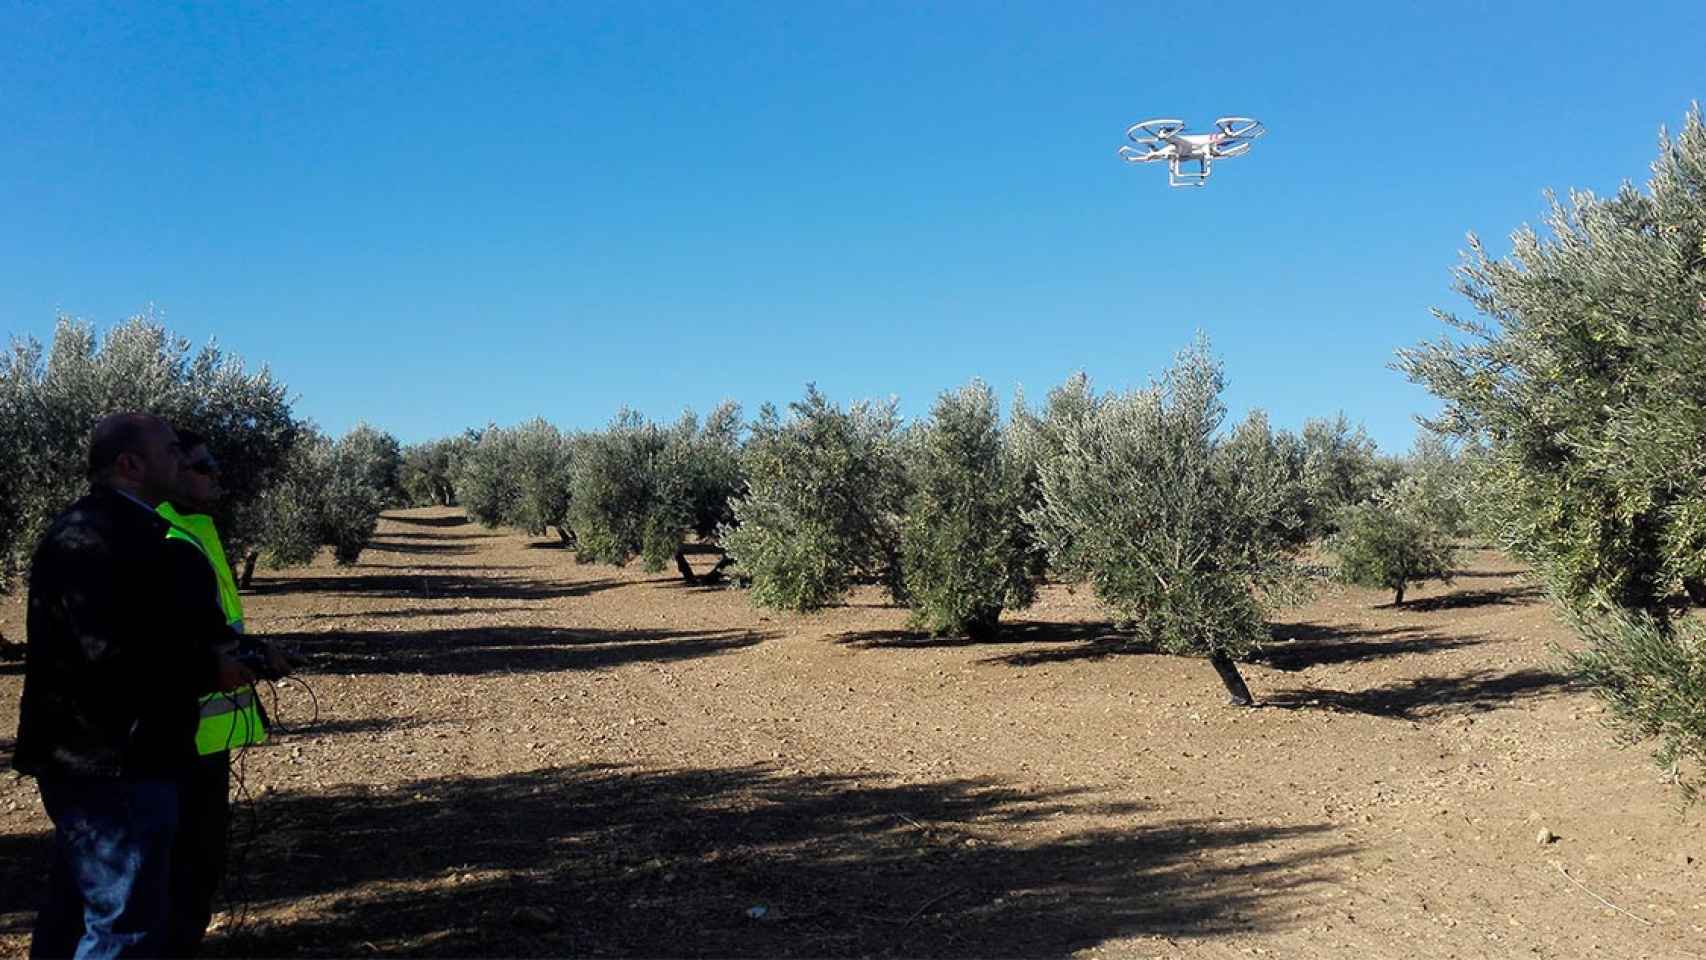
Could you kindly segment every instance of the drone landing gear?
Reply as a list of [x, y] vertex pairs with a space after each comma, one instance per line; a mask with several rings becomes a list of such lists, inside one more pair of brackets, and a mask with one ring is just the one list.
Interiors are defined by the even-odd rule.
[[1203, 157], [1194, 162], [1198, 165], [1196, 170], [1182, 170], [1180, 158], [1174, 157], [1169, 162], [1169, 185], [1173, 187], [1204, 186], [1211, 173], [1211, 160], [1207, 157]]

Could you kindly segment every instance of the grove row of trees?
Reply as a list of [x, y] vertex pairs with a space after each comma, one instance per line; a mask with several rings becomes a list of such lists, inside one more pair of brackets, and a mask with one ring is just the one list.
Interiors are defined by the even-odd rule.
[[1400, 602], [1406, 582], [1449, 574], [1449, 539], [1464, 530], [1464, 509], [1456, 498], [1459, 459], [1434, 442], [1404, 461], [1381, 457], [1365, 434], [1341, 418], [1308, 422], [1300, 435], [1273, 429], [1259, 412], [1226, 431], [1222, 368], [1199, 340], [1148, 390], [1097, 395], [1082, 375], [1051, 392], [1040, 410], [1018, 398], [1004, 424], [993, 392], [978, 380], [942, 395], [924, 420], [904, 425], [893, 403], [839, 407], [813, 388], [784, 412], [766, 405], [749, 425], [731, 404], [665, 426], [624, 411], [605, 430], [571, 434], [541, 419], [413, 445], [403, 450], [400, 483], [414, 504], [459, 504], [480, 523], [554, 532], [585, 561], [675, 569], [691, 583], [735, 573], [758, 605], [803, 612], [839, 602], [859, 583], [877, 584], [912, 611], [914, 627], [937, 634], [987, 636], [1005, 612], [1025, 608], [1045, 575], [1087, 582], [1142, 644], [1213, 657], [1237, 697], [1248, 699], [1232, 663], [1267, 637], [1266, 611], [1299, 598], [1306, 578], [1298, 559], [1308, 544], [1326, 536], [1345, 577], [1392, 588]]
[[1209, 653], [1225, 671], [1263, 637], [1264, 610], [1296, 593], [1298, 551], [1312, 539], [1331, 534], [1350, 577], [1395, 587], [1400, 601], [1405, 581], [1447, 572], [1443, 552], [1432, 565], [1393, 558], [1456, 529], [1438, 525], [1378, 540], [1419, 516], [1451, 514], [1449, 486], [1409, 489], [1450, 456], [1417, 457], [1412, 464], [1380, 459], [1368, 437], [1341, 418], [1308, 423], [1300, 435], [1271, 430], [1260, 414], [1223, 433], [1220, 368], [1200, 342], [1148, 390], [1098, 397], [1080, 375], [1053, 392], [1039, 411], [1018, 398], [1004, 426], [992, 391], [978, 381], [943, 395], [921, 423], [903, 425], [892, 402], [840, 408], [812, 389], [784, 413], [767, 405], [750, 425], [732, 403], [661, 425], [625, 410], [605, 430], [570, 434], [541, 419], [401, 448], [396, 439], [365, 424], [335, 439], [294, 415], [284, 384], [209, 345], [195, 351], [152, 318], [141, 316], [98, 336], [89, 324], [62, 320], [49, 347], [25, 339], [0, 361], [0, 587], [16, 585], [42, 528], [82, 490], [89, 431], [106, 412], [145, 409], [211, 438], [228, 492], [218, 521], [245, 586], [262, 560], [274, 567], [306, 563], [327, 546], [338, 563], [355, 563], [387, 505], [459, 503], [479, 522], [555, 533], [585, 561], [674, 568], [691, 583], [721, 579], [732, 567], [759, 605], [803, 611], [838, 602], [859, 582], [876, 582], [913, 611], [915, 626], [939, 634], [988, 635], [1004, 612], [1024, 608], [1045, 574], [1085, 580], [1142, 639], [1167, 650]]

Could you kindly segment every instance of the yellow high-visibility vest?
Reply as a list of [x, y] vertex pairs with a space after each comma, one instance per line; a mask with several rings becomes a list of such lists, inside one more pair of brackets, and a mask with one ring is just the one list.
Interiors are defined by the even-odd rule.
[[[266, 741], [266, 731], [253, 686], [245, 686], [233, 691], [216, 692], [202, 697], [200, 703], [200, 720], [196, 735], [197, 753], [208, 755]], [[198, 548], [213, 568], [218, 586], [218, 598], [229, 625], [239, 632], [244, 632], [244, 618], [240, 595], [212, 518], [202, 514], [181, 514], [170, 503], [162, 502], [156, 510], [170, 525], [166, 537], [184, 540]]]

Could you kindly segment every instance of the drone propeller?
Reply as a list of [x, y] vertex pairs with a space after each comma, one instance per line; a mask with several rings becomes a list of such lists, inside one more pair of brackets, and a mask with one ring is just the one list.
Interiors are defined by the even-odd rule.
[[1228, 137], [1211, 146], [1212, 155], [1217, 159], [1224, 159], [1242, 156], [1252, 148], [1252, 141], [1248, 139]]
[[1130, 140], [1141, 145], [1152, 146], [1166, 141], [1184, 129], [1185, 125], [1181, 119], [1152, 119], [1139, 122], [1128, 127], [1126, 134]]
[[1247, 117], [1228, 116], [1219, 118], [1214, 122], [1220, 133], [1226, 136], [1250, 140], [1258, 138], [1265, 133], [1265, 128], [1260, 121]]
[[1152, 147], [1146, 151], [1142, 151], [1130, 146], [1121, 146], [1118, 151], [1120, 157], [1130, 163], [1148, 162], [1167, 158], [1172, 153], [1166, 146]]

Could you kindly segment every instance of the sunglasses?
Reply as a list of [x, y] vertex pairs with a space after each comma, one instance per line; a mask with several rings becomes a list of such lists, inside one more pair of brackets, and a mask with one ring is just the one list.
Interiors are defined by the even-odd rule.
[[211, 476], [220, 473], [220, 465], [215, 461], [207, 460], [188, 463], [185, 466], [189, 469], [205, 476]]

